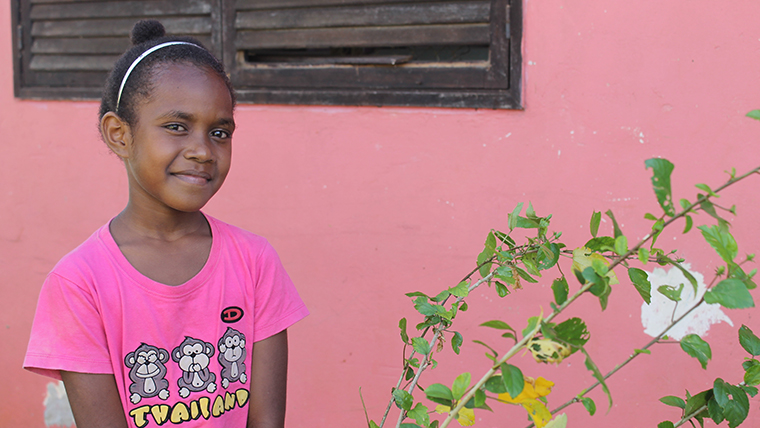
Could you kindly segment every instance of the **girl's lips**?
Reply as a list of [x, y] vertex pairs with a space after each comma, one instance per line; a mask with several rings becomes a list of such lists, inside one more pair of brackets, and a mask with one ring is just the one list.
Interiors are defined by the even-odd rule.
[[211, 179], [210, 174], [203, 172], [188, 171], [184, 172], [172, 173], [172, 175], [187, 183], [198, 185], [204, 185], [208, 183]]

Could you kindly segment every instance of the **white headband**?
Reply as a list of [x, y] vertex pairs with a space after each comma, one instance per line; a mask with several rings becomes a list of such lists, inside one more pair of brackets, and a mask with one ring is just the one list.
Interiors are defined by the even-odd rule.
[[152, 47], [144, 52], [138, 57], [134, 60], [123, 77], [118, 93], [116, 107], [116, 111], [117, 113], [120, 103], [120, 99], [125, 85], [129, 76], [136, 66], [147, 56], [153, 52], [160, 49], [168, 46], [184, 44], [194, 46], [203, 49], [196, 44], [182, 41], [174, 41], [162, 43]]

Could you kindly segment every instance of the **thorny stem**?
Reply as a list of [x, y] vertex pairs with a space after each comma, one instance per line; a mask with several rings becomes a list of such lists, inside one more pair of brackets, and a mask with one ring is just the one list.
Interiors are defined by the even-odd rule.
[[[513, 346], [507, 354], [499, 360], [499, 363], [492, 366], [480, 380], [459, 400], [457, 404], [449, 413], [439, 428], [446, 428], [474, 394], [496, 371], [499, 365], [513, 356], [539, 331], [541, 324], [550, 322], [583, 294], [591, 288], [594, 284], [590, 282], [583, 285], [576, 293], [544, 319], [539, 321], [534, 329], [520, 341]], [[663, 223], [658, 232], [660, 232], [677, 220], [692, 212], [704, 202], [710, 199], [711, 195], [702, 195], [693, 203]], [[654, 237], [653, 233], [648, 233], [644, 238], [615, 260], [608, 267], [609, 272], [622, 263], [629, 257], [637, 253], [640, 247]], [[760, 174], [760, 166], [740, 176], [733, 178], [714, 190], [716, 194], [727, 187], [753, 174]], [[618, 369], [617, 368], [608, 375], [614, 374]], [[660, 219], [664, 219], [665, 213]]]

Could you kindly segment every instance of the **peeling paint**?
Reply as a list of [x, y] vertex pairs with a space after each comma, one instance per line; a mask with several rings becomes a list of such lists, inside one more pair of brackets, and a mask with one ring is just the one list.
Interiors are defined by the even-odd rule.
[[[655, 268], [652, 272], [648, 272], [648, 277], [652, 287], [652, 296], [650, 305], [642, 304], [641, 318], [645, 333], [653, 337], [659, 335], [667, 326], [673, 318], [677, 318], [687, 311], [706, 291], [704, 277], [701, 273], [689, 270], [689, 265], [683, 265], [694, 277], [698, 283], [698, 291], [696, 296], [690, 283], [678, 269], [672, 268], [667, 272], [661, 268]], [[726, 322], [733, 327], [731, 319], [722, 311], [719, 304], [703, 304], [668, 331], [667, 335], [672, 338], [678, 340], [689, 334], [703, 335], [709, 330], [711, 325], [721, 322]], [[668, 285], [678, 288], [681, 284], [685, 284], [677, 308], [675, 303], [656, 291], [659, 286]]]
[[44, 419], [46, 426], [50, 426], [69, 427], [74, 426], [74, 419], [62, 380], [57, 382], [51, 382], [47, 384], [47, 393], [43, 403], [45, 408], [44, 413]]

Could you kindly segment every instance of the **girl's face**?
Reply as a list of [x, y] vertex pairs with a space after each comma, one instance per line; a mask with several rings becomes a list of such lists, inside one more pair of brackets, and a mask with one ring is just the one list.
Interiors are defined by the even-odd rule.
[[219, 189], [224, 181], [229, 170], [231, 159], [231, 139], [235, 126], [233, 118], [233, 105], [229, 91], [223, 80], [213, 72], [193, 65], [180, 63], [160, 66], [152, 80], [153, 90], [149, 97], [136, 106], [136, 125], [130, 129], [131, 139], [125, 160], [129, 181], [130, 203], [139, 204], [152, 209], [168, 209], [184, 212], [194, 212], [200, 210]]

